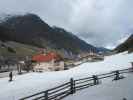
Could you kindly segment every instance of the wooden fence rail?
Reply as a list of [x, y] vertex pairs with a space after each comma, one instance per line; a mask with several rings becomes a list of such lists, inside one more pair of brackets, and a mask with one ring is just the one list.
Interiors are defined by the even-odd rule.
[[71, 77], [70, 81], [61, 85], [48, 90], [44, 91], [31, 95], [27, 97], [22, 98], [19, 100], [60, 100], [65, 97], [71, 94], [74, 94], [76, 91], [87, 88], [91, 86], [97, 85], [101, 83], [102, 79], [108, 78], [111, 77], [114, 79], [112, 80], [119, 80], [125, 77], [122, 75], [125, 73], [129, 73], [133, 72], [133, 67], [131, 68], [120, 70], [118, 70], [103, 74], [95, 75], [91, 76], [93, 77], [88, 77], [80, 79], [75, 80], [72, 78]]

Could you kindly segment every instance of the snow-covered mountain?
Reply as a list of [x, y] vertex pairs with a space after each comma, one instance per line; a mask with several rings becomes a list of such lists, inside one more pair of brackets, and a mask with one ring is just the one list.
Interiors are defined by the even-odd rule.
[[13, 16], [13, 15], [10, 14], [0, 13], [0, 23], [4, 22], [9, 19], [9, 18]]
[[133, 52], [133, 33], [128, 39], [116, 47], [114, 51], [118, 52], [122, 52], [126, 51]]

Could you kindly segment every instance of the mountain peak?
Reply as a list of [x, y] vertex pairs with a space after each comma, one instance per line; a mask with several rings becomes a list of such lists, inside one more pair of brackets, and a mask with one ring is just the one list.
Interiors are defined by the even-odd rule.
[[[56, 27], [51, 27], [46, 23], [38, 16], [34, 14], [28, 13], [30, 14], [21, 15], [17, 15], [9, 17], [7, 20], [1, 23], [0, 24], [1, 26], [6, 28], [10, 30], [4, 31], [4, 35], [2, 37], [2, 33], [0, 33], [0, 37], [5, 39], [17, 42], [26, 44], [36, 46], [40, 48], [47, 48], [50, 50], [55, 50], [63, 53], [67, 51], [68, 52], [70, 52], [74, 54], [78, 54], [82, 52], [89, 52], [90, 50], [95, 52], [97, 51], [95, 47], [89, 44], [88, 44], [84, 41], [79, 38], [70, 32], [69, 32], [62, 28]], [[8, 36], [8, 39], [7, 38]]]

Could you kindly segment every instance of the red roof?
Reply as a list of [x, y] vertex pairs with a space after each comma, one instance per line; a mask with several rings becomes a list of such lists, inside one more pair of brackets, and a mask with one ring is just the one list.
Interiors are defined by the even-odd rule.
[[48, 62], [53, 60], [54, 59], [56, 61], [60, 60], [62, 58], [57, 54], [52, 52], [45, 55], [46, 54], [39, 54], [32, 57], [32, 60], [38, 62]]

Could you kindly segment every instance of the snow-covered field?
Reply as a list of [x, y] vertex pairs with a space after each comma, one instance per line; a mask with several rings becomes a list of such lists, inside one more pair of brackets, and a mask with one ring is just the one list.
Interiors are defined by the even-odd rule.
[[90, 100], [88, 99], [93, 100], [123, 100], [123, 98], [126, 98], [126, 100], [133, 100], [133, 74], [128, 74], [130, 75], [126, 76], [127, 77], [123, 79], [118, 81], [109, 81], [96, 86], [90, 87], [81, 91], [77, 92], [76, 93], [65, 98], [62, 100]]
[[[105, 57], [105, 60], [100, 62], [86, 63], [83, 64], [79, 66], [69, 70], [63, 71], [54, 72], [36, 73], [30, 73], [23, 75], [18, 76], [14, 76], [14, 81], [12, 82], [8, 82], [8, 78], [1, 78], [0, 81], [0, 100], [17, 100], [20, 98], [31, 95], [32, 94], [36, 93], [40, 91], [44, 91], [45, 90], [61, 84], [64, 82], [68, 82], [71, 77], [72, 77], [75, 79], [77, 78], [88, 77], [91, 75], [95, 74], [104, 73], [115, 70], [119, 69], [123, 69], [131, 67], [130, 61], [131, 63], [133, 60], [133, 53], [131, 54], [127, 54], [126, 52], [124, 53], [123, 53], [107, 57]], [[94, 100], [96, 99], [92, 99], [90, 100]]]

